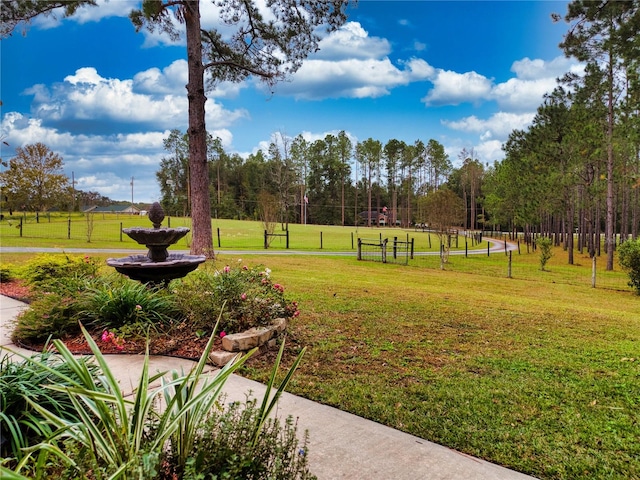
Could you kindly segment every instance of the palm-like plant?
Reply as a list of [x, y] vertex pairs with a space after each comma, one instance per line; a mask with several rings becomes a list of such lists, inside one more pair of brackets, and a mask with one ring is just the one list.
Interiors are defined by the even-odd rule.
[[[125, 397], [114, 375], [95, 342], [86, 330], [81, 328], [99, 368], [97, 374], [82, 360], [74, 357], [63, 342], [55, 340], [53, 344], [75, 378], [40, 364], [37, 359], [21, 356], [26, 360], [48, 370], [54, 380], [65, 381], [60, 385], [47, 385], [50, 390], [68, 393], [75, 419], [71, 420], [29, 400], [31, 407], [50, 423], [52, 433], [48, 440], [27, 449], [25, 455], [12, 472], [0, 466], [0, 472], [8, 478], [21, 478], [22, 472], [31, 473], [38, 479], [47, 475], [45, 464], [48, 455], [56, 455], [71, 468], [79, 468], [74, 459], [74, 455], [58, 447], [58, 440], [69, 440], [78, 447], [97, 478], [118, 479], [141, 478], [153, 478], [158, 475], [163, 455], [170, 455], [173, 471], [182, 472], [193, 451], [199, 428], [204, 424], [221, 393], [226, 381], [257, 349], [235, 358], [212, 376], [204, 375], [204, 370], [215, 339], [212, 335], [200, 359], [193, 369], [187, 373], [173, 371], [167, 379], [164, 371], [150, 376], [148, 346], [145, 356], [140, 378], [132, 400]], [[265, 422], [301, 360], [304, 350], [300, 354], [272, 397], [272, 390], [284, 349], [283, 341], [259, 413], [259, 419], [249, 441], [255, 443]], [[159, 378], [163, 380], [158, 388], [150, 388], [150, 384]], [[161, 396], [165, 407], [160, 411], [156, 408]], [[36, 464], [33, 471], [27, 471]]]

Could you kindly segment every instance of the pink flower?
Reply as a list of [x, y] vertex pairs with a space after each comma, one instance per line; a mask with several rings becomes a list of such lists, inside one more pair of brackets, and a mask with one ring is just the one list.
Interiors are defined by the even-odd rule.
[[226, 273], [229, 273], [231, 269], [230, 266], [226, 265], [228, 266], [225, 266], [223, 270], [225, 274]]
[[299, 316], [300, 312], [299, 310], [296, 310], [293, 315], [294, 318]]
[[135, 306], [136, 310], [142, 310], [142, 306], [138, 304]]
[[241, 299], [244, 300], [246, 300], [247, 296], [246, 293], [242, 293], [241, 295]]
[[273, 285], [273, 288], [281, 292], [284, 292], [284, 287], [281, 285], [276, 283], [276, 284]]
[[109, 339], [109, 332], [105, 330], [102, 334], [101, 336], [101, 340], [104, 342], [107, 342]]
[[223, 338], [227, 335], [226, 332], [222, 331], [221, 331], [219, 335], [221, 337], [219, 338]]
[[243, 270], [247, 271], [248, 270], [248, 266], [244, 265], [246, 266], [243, 266]]

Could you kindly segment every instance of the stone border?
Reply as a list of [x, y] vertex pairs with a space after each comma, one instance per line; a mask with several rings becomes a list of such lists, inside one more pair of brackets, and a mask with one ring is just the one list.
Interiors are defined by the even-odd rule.
[[277, 336], [286, 330], [289, 321], [285, 318], [279, 318], [274, 320], [271, 325], [264, 327], [254, 327], [244, 332], [233, 334], [228, 334], [222, 338], [222, 350], [217, 350], [210, 353], [209, 357], [209, 361], [217, 366], [222, 367], [239, 354], [245, 353], [256, 347], [264, 347], [271, 348], [276, 345]]

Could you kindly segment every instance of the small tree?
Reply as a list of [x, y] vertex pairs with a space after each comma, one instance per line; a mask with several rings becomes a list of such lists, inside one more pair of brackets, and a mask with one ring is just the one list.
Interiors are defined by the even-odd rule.
[[627, 271], [630, 279], [627, 285], [631, 286], [640, 296], [640, 239], [625, 242], [618, 248], [619, 262], [623, 269]]
[[442, 250], [441, 251], [442, 269], [444, 263], [448, 262], [448, 256], [450, 244], [448, 240], [451, 228], [459, 225], [463, 222], [465, 213], [465, 207], [462, 200], [451, 190], [447, 188], [442, 188], [429, 194], [420, 200], [422, 209], [424, 213], [423, 223], [428, 223], [431, 229], [435, 231], [439, 238]]
[[91, 240], [94, 228], [94, 215], [96, 215], [92, 212], [87, 212], [85, 217], [86, 221], [86, 233], [87, 243], [91, 243]]
[[553, 257], [552, 246], [552, 240], [547, 237], [540, 237], [536, 242], [537, 247], [539, 247], [540, 251], [540, 269], [544, 272], [547, 262]]
[[277, 198], [273, 195], [264, 191], [258, 195], [258, 207], [260, 219], [264, 229], [269, 236], [268, 239], [268, 245], [270, 245], [277, 221], [279, 208], [279, 203]]
[[2, 194], [7, 197], [9, 205], [17, 209], [22, 208], [34, 211], [45, 211], [56, 204], [60, 198], [65, 198], [68, 190], [69, 179], [62, 171], [63, 162], [61, 156], [53, 152], [43, 143], [36, 143], [17, 148], [15, 157], [8, 162], [8, 169], [0, 174], [0, 184], [2, 188]]

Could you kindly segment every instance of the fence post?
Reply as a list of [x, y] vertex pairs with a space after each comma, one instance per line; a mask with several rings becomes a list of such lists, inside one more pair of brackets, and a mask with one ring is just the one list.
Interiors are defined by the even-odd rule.
[[429, 247], [430, 250], [432, 248], [431, 239], [430, 232], [428, 235]]
[[168, 218], [167, 216], [168, 228], [171, 228], [171, 217], [169, 216]]
[[386, 257], [387, 259], [387, 248], [388, 238], [386, 238], [382, 243], [381, 241], [382, 247], [382, 262], [385, 263], [387, 262]]
[[394, 237], [393, 242], [393, 259], [395, 260], [397, 257], [397, 237]]
[[264, 231], [264, 249], [267, 249], [268, 247], [268, 234], [266, 228]]
[[323, 234], [321, 230], [320, 233], [320, 249], [323, 249]]
[[510, 250], [508, 253], [509, 260], [508, 258], [508, 273], [507, 277], [510, 278], [512, 278], [512, 253]]
[[122, 222], [120, 222], [120, 242], [124, 241], [123, 240], [122, 232], [123, 226]]
[[351, 247], [353, 251], [354, 248], [354, 235], [352, 231], [351, 233]]
[[221, 228], [217, 227], [217, 232], [218, 248], [222, 247], [221, 246], [221, 240], [220, 233], [220, 229]]
[[289, 231], [287, 227], [286, 234], [286, 249], [289, 249]]
[[357, 260], [362, 260], [361, 249], [362, 248], [361, 245], [362, 241], [361, 238], [358, 238], [357, 245]]
[[70, 241], [71, 235], [71, 218], [69, 218], [68, 221], [68, 238]]
[[465, 237], [465, 258], [468, 258], [468, 243]]
[[410, 258], [413, 259], [414, 259], [414, 242], [415, 238], [411, 238], [411, 245]]
[[24, 236], [23, 235], [23, 219], [24, 218], [20, 217], [20, 221], [19, 226], [20, 237]]
[[592, 288], [596, 288], [596, 256], [595, 254], [592, 258]]
[[505, 235], [504, 245], [505, 255], [507, 254], [507, 244], [506, 237]]
[[487, 250], [487, 255], [489, 258], [490, 254], [490, 247], [491, 243], [489, 242], [488, 241]]

